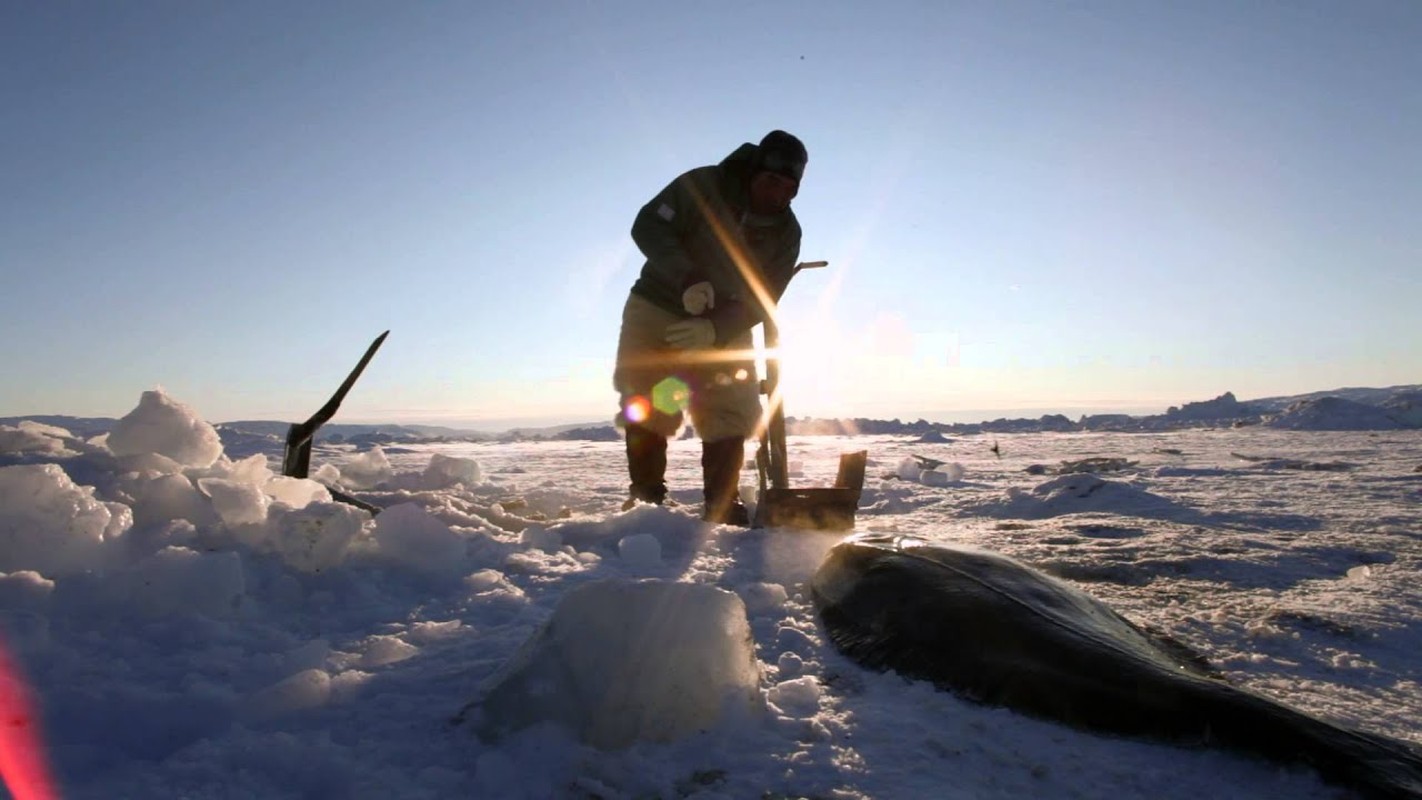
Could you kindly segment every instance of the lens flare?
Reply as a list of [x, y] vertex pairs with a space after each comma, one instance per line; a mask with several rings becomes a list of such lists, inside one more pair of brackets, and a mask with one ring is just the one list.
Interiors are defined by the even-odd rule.
[[623, 412], [625, 419], [629, 422], [635, 424], [643, 423], [649, 419], [651, 410], [651, 403], [646, 397], [639, 395], [632, 397], [626, 401]]
[[704, 219], [708, 222], [727, 255], [740, 273], [753, 296], [753, 300], [764, 310], [766, 317], [773, 320], [776, 316], [777, 298], [772, 295], [771, 288], [767, 286], [760, 270], [753, 262], [751, 255], [741, 247], [739, 237], [726, 223], [722, 217], [713, 207], [711, 202], [693, 182], [687, 186]]
[[668, 377], [657, 384], [652, 391], [652, 407], [663, 414], [672, 416], [685, 410], [690, 402], [690, 387], [683, 381], [674, 377]]
[[55, 800], [59, 796], [49, 769], [39, 729], [38, 716], [27, 685], [5, 648], [0, 643], [0, 777], [14, 800]]

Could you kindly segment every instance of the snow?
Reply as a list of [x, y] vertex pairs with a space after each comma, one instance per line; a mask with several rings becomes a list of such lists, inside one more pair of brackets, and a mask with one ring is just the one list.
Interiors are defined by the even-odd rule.
[[372, 536], [382, 555], [393, 563], [421, 573], [434, 576], [459, 570], [463, 565], [466, 548], [465, 537], [438, 520], [417, 504], [408, 502], [387, 508], [374, 521]]
[[455, 457], [440, 453], [434, 453], [423, 475], [424, 482], [432, 488], [451, 488], [458, 484], [475, 485], [481, 481], [481, 472], [478, 462], [472, 459]]
[[[154, 390], [108, 435], [88, 440], [49, 425], [0, 426], [0, 637], [39, 705], [38, 731], [65, 798], [381, 798], [1104, 797], [1341, 797], [1309, 771], [1224, 752], [1097, 736], [975, 704], [920, 683], [860, 669], [826, 643], [804, 585], [838, 535], [789, 530], [747, 531], [698, 521], [699, 445], [673, 441], [668, 455], [675, 508], [620, 507], [626, 491], [620, 442], [443, 443], [359, 452], [350, 445], [319, 445], [312, 473], [384, 509], [378, 516], [334, 501], [322, 486], [273, 474], [279, 453], [227, 455], [197, 411]], [[1337, 723], [1422, 745], [1422, 585], [1422, 430], [1302, 431], [1252, 428], [1151, 433], [1038, 433], [926, 443], [903, 437], [791, 437], [798, 486], [832, 484], [841, 451], [868, 449], [871, 460], [857, 530], [898, 532], [1002, 552], [1082, 587], [1119, 611], [1201, 651], [1233, 681]], [[1028, 467], [1090, 459], [1126, 466], [1101, 473], [1029, 474]], [[916, 456], [942, 463], [923, 471]]]
[[370, 451], [353, 456], [339, 466], [342, 482], [351, 489], [368, 489], [388, 480], [394, 475], [389, 461], [381, 448], [377, 446]]
[[621, 749], [638, 742], [668, 742], [719, 724], [723, 717], [748, 718], [761, 709], [760, 674], [744, 605], [736, 594], [705, 584], [658, 581], [601, 580], [577, 586], [560, 600], [551, 618], [471, 706], [474, 726], [487, 738], [499, 738], [530, 725], [558, 723], [575, 733], [579, 740], [600, 749]]

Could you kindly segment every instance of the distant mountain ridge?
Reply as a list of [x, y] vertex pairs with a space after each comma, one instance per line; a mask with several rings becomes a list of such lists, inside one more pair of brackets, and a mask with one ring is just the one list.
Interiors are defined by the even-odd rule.
[[[1059, 413], [1033, 418], [1001, 418], [975, 423], [938, 423], [920, 419], [912, 422], [863, 418], [787, 418], [787, 433], [798, 435], [968, 434], [988, 432], [1155, 431], [1187, 428], [1260, 426], [1294, 430], [1392, 430], [1422, 428], [1422, 384], [1383, 387], [1357, 387], [1240, 401], [1230, 391], [1210, 400], [1189, 402], [1156, 415], [1136, 416], [1121, 414], [1085, 415], [1074, 421]], [[318, 433], [317, 441], [364, 446], [447, 441], [478, 442], [545, 440], [611, 441], [621, 436], [610, 423], [572, 423], [542, 428], [516, 428], [498, 434], [443, 426], [408, 424], [365, 424], [327, 423]], [[114, 418], [37, 415], [0, 418], [0, 425], [13, 426], [24, 420], [65, 428], [78, 436], [89, 437], [105, 433], [118, 421]], [[215, 424], [220, 432], [284, 441], [291, 423], [266, 420], [240, 420]]]
[[1261, 398], [1249, 401], [1252, 405], [1261, 406], [1272, 411], [1281, 411], [1299, 402], [1319, 400], [1328, 397], [1334, 397], [1366, 405], [1382, 406], [1396, 396], [1412, 394], [1422, 394], [1422, 385], [1403, 385], [1379, 388], [1371, 387], [1352, 387], [1288, 396]]
[[[319, 428], [319, 439], [335, 441], [354, 438], [379, 438], [388, 437], [393, 440], [437, 440], [442, 438], [461, 441], [489, 440], [497, 437], [488, 433], [444, 426], [409, 424], [357, 424], [330, 422]], [[292, 423], [266, 420], [240, 420], [218, 423], [218, 426], [253, 434], [276, 436], [284, 440]]]

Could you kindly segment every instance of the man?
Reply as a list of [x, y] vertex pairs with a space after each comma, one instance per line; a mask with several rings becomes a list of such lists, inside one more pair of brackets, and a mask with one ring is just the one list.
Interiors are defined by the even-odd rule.
[[632, 502], [664, 503], [667, 490], [665, 479], [667, 440], [679, 430], [686, 410], [702, 442], [704, 520], [746, 526], [749, 514], [739, 499], [739, 473], [745, 457], [744, 441], [754, 433], [761, 414], [751, 328], [768, 318], [793, 275], [800, 251], [801, 229], [790, 204], [798, 192], [808, 153], [798, 138], [776, 129], [756, 144], [744, 143], [717, 165], [695, 168], [677, 177], [638, 212], [631, 233], [646, 261], [623, 309], [614, 384], [622, 399], [618, 422], [625, 432]]

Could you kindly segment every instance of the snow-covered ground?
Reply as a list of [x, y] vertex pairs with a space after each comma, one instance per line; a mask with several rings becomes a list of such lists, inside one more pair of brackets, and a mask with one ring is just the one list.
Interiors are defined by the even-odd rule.
[[[0, 427], [0, 634], [39, 711], [38, 734], [65, 798], [638, 798], [1345, 797], [1308, 771], [1221, 752], [1096, 736], [961, 700], [922, 683], [862, 670], [826, 644], [804, 585], [837, 536], [788, 530], [742, 530], [699, 523], [699, 443], [674, 441], [669, 456], [675, 508], [619, 509], [626, 491], [620, 443], [441, 444], [368, 452], [319, 448], [317, 474], [388, 510], [375, 517], [330, 500], [318, 485], [275, 477], [267, 456], [225, 452], [198, 412], [154, 392], [106, 438], [86, 442], [47, 426]], [[867, 448], [871, 460], [857, 529], [896, 532], [997, 550], [1076, 583], [1127, 616], [1194, 646], [1234, 681], [1323, 718], [1422, 744], [1422, 431], [1305, 432], [1251, 428], [1146, 434], [1040, 434], [967, 437], [940, 444], [885, 437], [791, 437], [796, 485], [829, 485], [841, 451]], [[565, 597], [605, 581], [666, 580], [731, 590], [744, 601], [757, 669], [750, 712], [712, 717], [699, 732], [602, 751], [557, 724], [533, 725], [488, 742], [454, 717], [481, 698]], [[640, 663], [678, 670], [723, 658], [734, 644], [709, 636], [648, 644]], [[1059, 474], [1063, 463], [1092, 458], [1123, 469]], [[630, 702], [658, 681], [645, 674], [621, 689]], [[713, 604], [686, 597], [685, 620], [701, 619]], [[0, 697], [14, 714], [18, 685], [0, 677]], [[599, 635], [571, 638], [594, 661]], [[592, 599], [592, 617], [630, 611]], [[913, 455], [946, 462], [924, 475]]]

